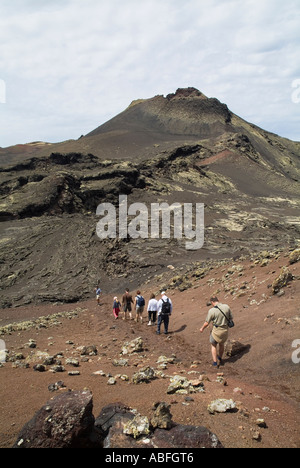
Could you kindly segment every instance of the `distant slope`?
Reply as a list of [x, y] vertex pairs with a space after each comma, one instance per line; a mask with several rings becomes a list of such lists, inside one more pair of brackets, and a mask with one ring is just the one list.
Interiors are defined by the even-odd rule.
[[[135, 101], [123, 112], [82, 138], [53, 145], [36, 143], [0, 150], [0, 235], [2, 306], [20, 305], [24, 303], [61, 300], [70, 301], [91, 296], [98, 279], [107, 291], [126, 284], [137, 285], [159, 273], [163, 274], [170, 264], [186, 269], [194, 262], [227, 257], [236, 257], [256, 251], [297, 245], [300, 240], [299, 204], [300, 200], [300, 144], [277, 136], [241, 119], [216, 99], [209, 99], [194, 88], [187, 88], [170, 95]], [[142, 202], [148, 206], [152, 203], [205, 203], [205, 243], [202, 249], [195, 251], [186, 251], [184, 239], [99, 239], [96, 234], [96, 209], [99, 203], [110, 202], [117, 206], [120, 195], [128, 195], [128, 203]]]

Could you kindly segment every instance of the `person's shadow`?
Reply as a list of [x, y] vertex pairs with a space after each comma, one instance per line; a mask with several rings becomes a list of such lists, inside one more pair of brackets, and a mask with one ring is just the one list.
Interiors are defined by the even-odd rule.
[[[223, 357], [223, 362], [226, 363], [234, 363], [240, 359], [246, 354], [250, 351], [251, 347], [250, 343], [244, 346], [244, 347], [241, 351], [236, 354], [232, 356]], [[226, 353], [226, 348], [225, 350], [225, 355]]]
[[179, 333], [185, 330], [187, 326], [188, 325], [182, 325], [179, 329], [175, 330], [169, 332], [169, 334], [172, 334]]

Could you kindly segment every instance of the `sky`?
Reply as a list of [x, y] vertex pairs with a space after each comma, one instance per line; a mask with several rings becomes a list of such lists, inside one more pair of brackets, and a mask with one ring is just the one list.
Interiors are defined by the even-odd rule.
[[58, 142], [77, 138], [88, 133], [127, 108], [133, 100], [172, 93], [183, 87], [195, 87], [209, 97], [214, 97], [227, 104], [231, 111], [264, 129], [300, 142], [300, 0], [20, 0], [0, 0], [0, 147], [36, 141]]

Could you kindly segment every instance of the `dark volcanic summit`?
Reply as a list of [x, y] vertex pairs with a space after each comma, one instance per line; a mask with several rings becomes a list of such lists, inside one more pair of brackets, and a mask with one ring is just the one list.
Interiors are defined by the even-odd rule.
[[[2, 307], [47, 301], [73, 301], [91, 296], [98, 280], [106, 292], [122, 291], [124, 285], [135, 286], [165, 272], [169, 265], [186, 270], [218, 259], [250, 254], [254, 251], [292, 247], [299, 242], [300, 144], [277, 136], [245, 121], [231, 112], [226, 105], [215, 99], [208, 98], [194, 88], [178, 89], [174, 94], [135, 101], [123, 112], [80, 139], [53, 144], [39, 142], [0, 149], [1, 289]], [[175, 239], [99, 239], [96, 234], [96, 208], [100, 203], [109, 202], [117, 205], [120, 195], [128, 195], [128, 203], [205, 203], [205, 242], [202, 250], [186, 251], [183, 241]]]
[[216, 99], [209, 99], [197, 90], [193, 88], [187, 89], [180, 89], [174, 94], [170, 94], [165, 98], [162, 96], [157, 96], [151, 99], [133, 101], [129, 107], [125, 111], [87, 135], [93, 137], [98, 136], [112, 132], [116, 132], [116, 136], [120, 130], [132, 135], [133, 139], [137, 132], [142, 133], [146, 140], [150, 136], [154, 143], [157, 137], [168, 142], [171, 136], [176, 137], [188, 136], [189, 137], [196, 137], [201, 139], [219, 135], [227, 131], [233, 131], [230, 125], [231, 119], [231, 114], [226, 105], [221, 103]]

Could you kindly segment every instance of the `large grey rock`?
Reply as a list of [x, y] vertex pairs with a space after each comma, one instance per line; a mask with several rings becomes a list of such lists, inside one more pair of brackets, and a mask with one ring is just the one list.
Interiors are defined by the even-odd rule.
[[104, 448], [175, 448], [222, 448], [222, 445], [217, 436], [204, 427], [179, 425], [171, 421], [170, 407], [164, 403], [157, 402], [153, 407], [154, 415], [148, 426], [148, 419], [142, 416], [133, 410], [120, 403], [110, 405], [104, 408], [99, 416], [96, 420], [95, 425], [102, 433], [105, 438], [103, 445]]

